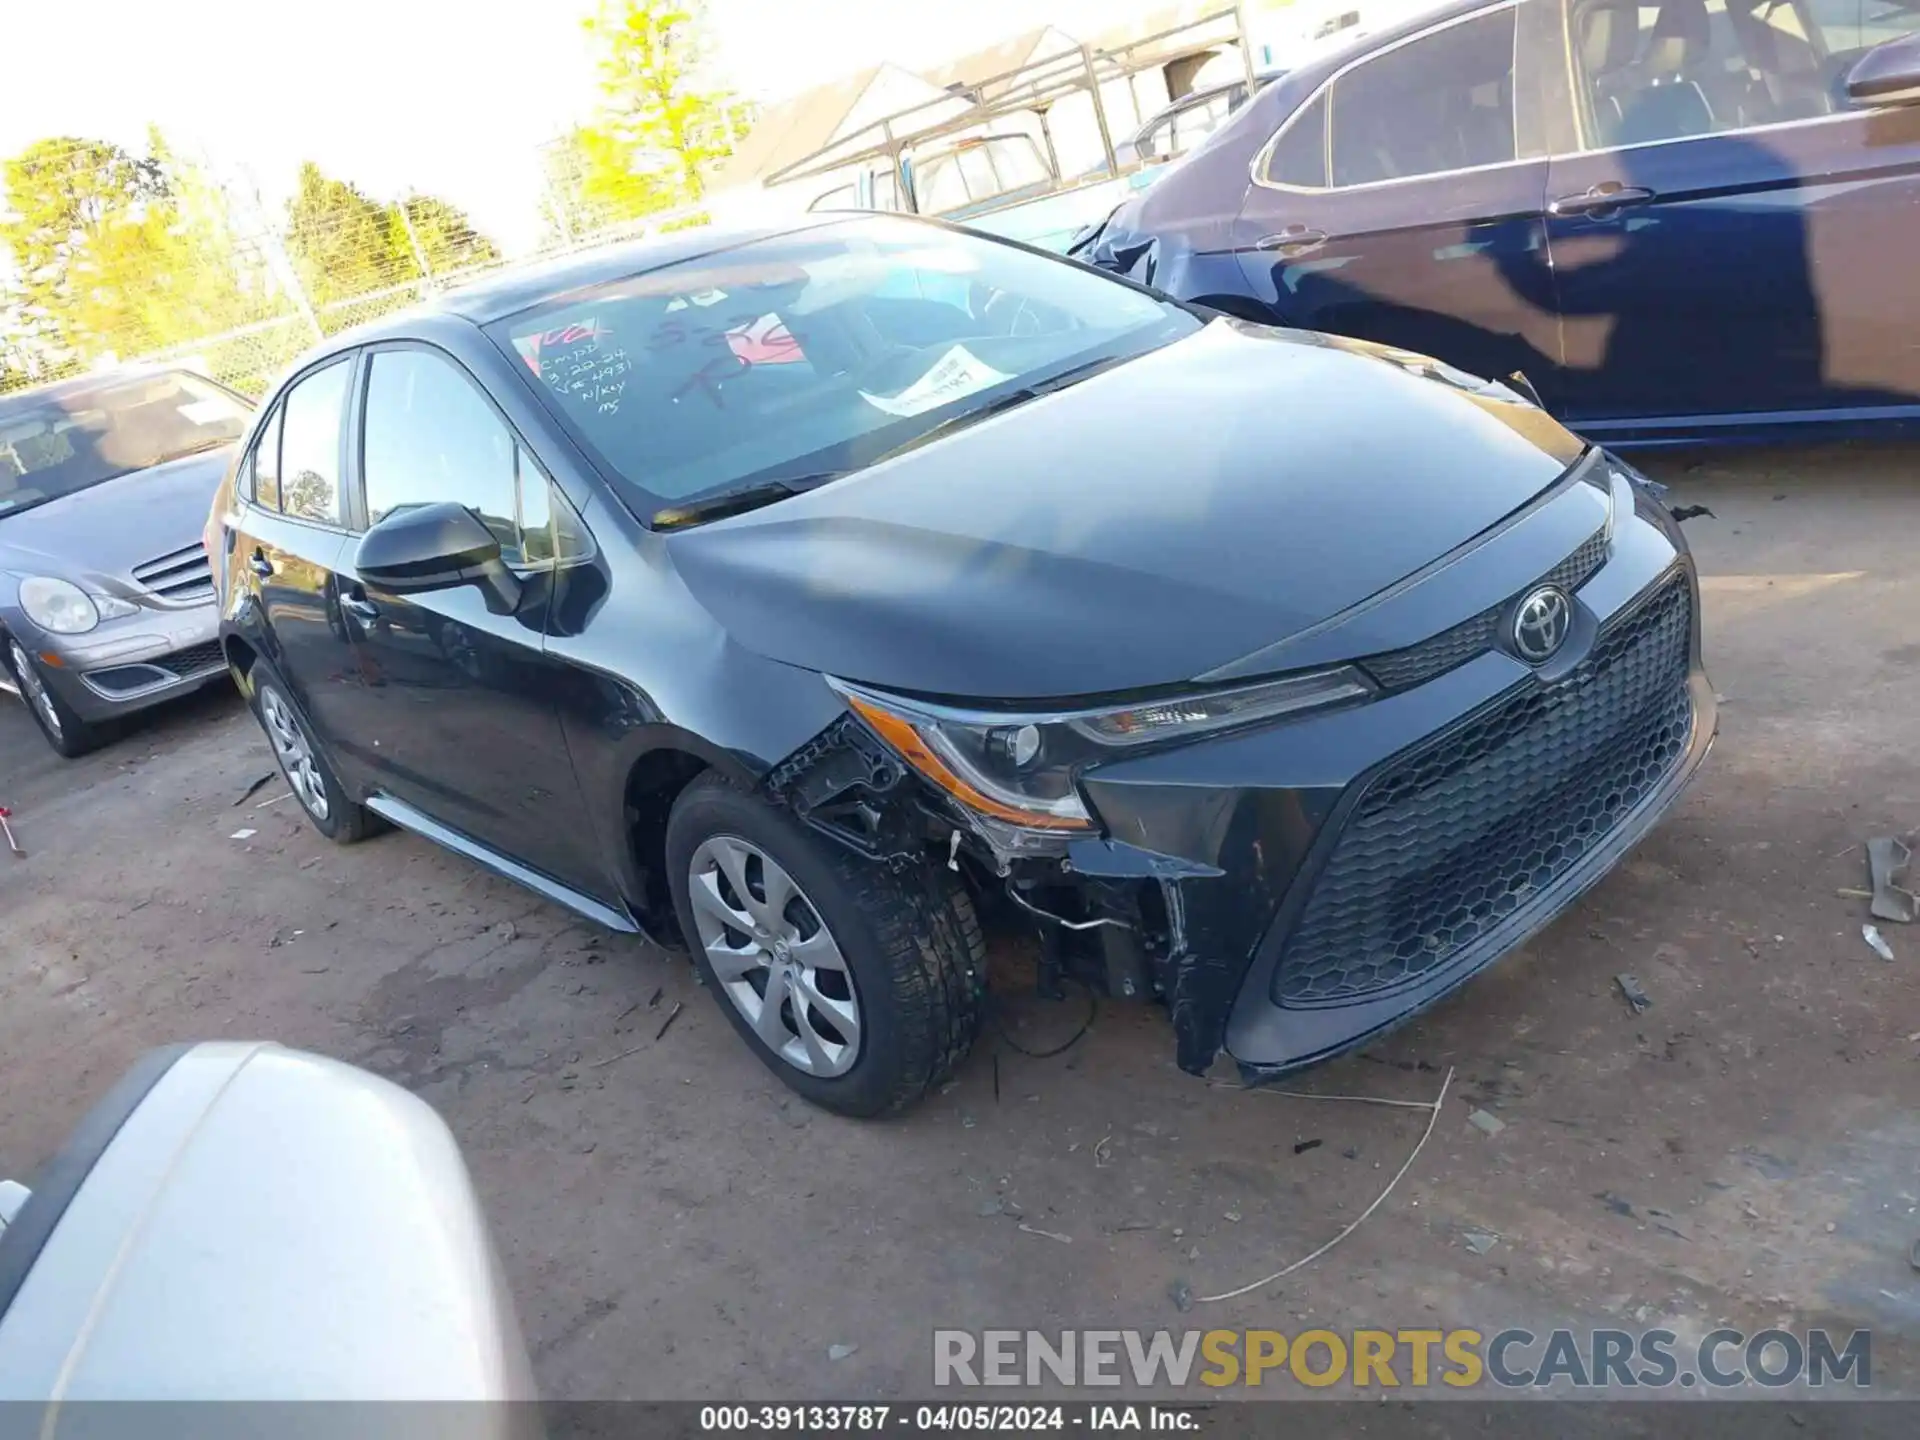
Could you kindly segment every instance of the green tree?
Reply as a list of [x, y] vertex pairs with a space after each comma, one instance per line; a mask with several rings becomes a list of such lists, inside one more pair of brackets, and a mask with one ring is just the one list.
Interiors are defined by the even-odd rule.
[[429, 267], [435, 275], [498, 262], [501, 258], [498, 248], [491, 239], [475, 229], [467, 213], [448, 202], [430, 195], [414, 195], [403, 201], [404, 214]]
[[419, 277], [420, 272], [396, 210], [373, 200], [349, 182], [329, 177], [310, 160], [301, 166], [295, 193], [288, 203], [285, 247], [311, 304], [315, 307], [389, 288]]
[[604, 0], [600, 13], [584, 22], [596, 47], [603, 105], [596, 123], [575, 133], [585, 171], [581, 191], [589, 205], [622, 219], [680, 205], [697, 204], [705, 195], [704, 171], [732, 151], [730, 95], [707, 83], [705, 19], [700, 0]]
[[223, 192], [152, 133], [144, 157], [106, 141], [61, 136], [36, 142], [4, 164], [7, 208], [0, 230], [15, 275], [7, 347], [44, 369], [62, 369], [111, 354], [124, 357], [230, 328], [271, 311], [274, 301], [262, 267], [248, 262], [227, 211]]

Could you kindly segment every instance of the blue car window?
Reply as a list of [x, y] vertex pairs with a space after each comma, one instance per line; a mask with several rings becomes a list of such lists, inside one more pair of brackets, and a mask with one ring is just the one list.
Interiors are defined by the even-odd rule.
[[1296, 112], [1278, 135], [1268, 155], [1264, 175], [1269, 183], [1303, 189], [1321, 189], [1328, 184], [1326, 137], [1327, 93], [1323, 90], [1304, 108]]
[[1905, 0], [1590, 0], [1574, 10], [1575, 53], [1585, 92], [1592, 143], [1599, 147], [1644, 144], [1827, 116], [1847, 107], [1844, 77], [1864, 50], [1920, 29], [1920, 11]]
[[1439, 29], [1362, 62], [1335, 81], [1332, 88], [1332, 183], [1343, 187], [1446, 173], [1510, 161], [1516, 156], [1513, 90], [1515, 11], [1508, 7]]

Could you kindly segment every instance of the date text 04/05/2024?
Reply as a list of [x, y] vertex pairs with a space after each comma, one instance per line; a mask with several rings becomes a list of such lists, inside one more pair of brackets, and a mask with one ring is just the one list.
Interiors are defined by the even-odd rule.
[[701, 1431], [716, 1433], [784, 1432], [811, 1433], [822, 1431], [873, 1432], [904, 1430], [923, 1432], [1022, 1433], [1045, 1431], [1190, 1431], [1198, 1428], [1197, 1414], [1185, 1407], [1151, 1404], [1084, 1404], [1072, 1405], [935, 1404], [918, 1406], [855, 1404], [753, 1405], [703, 1405], [699, 1419]]

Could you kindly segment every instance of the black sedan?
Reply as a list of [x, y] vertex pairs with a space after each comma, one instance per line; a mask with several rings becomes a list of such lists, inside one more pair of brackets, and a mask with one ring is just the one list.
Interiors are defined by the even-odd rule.
[[983, 919], [1038, 927], [1044, 985], [1068, 976], [1167, 1005], [1181, 1067], [1202, 1073], [1225, 1048], [1249, 1075], [1275, 1074], [1350, 1047], [1425, 1006], [1521, 942], [1596, 880], [1673, 804], [1712, 740], [1715, 704], [1700, 668], [1695, 571], [1677, 528], [1646, 482], [1509, 390], [1401, 351], [1203, 315], [1135, 285], [1013, 244], [906, 217], [830, 217], [780, 231], [686, 233], [511, 274], [330, 342], [303, 361], [263, 408], [212, 518], [227, 655], [311, 821], [343, 843], [390, 822], [417, 831], [613, 928], [685, 943], [740, 1036], [801, 1095], [846, 1114], [877, 1115], [914, 1102], [969, 1050], [986, 1000]]

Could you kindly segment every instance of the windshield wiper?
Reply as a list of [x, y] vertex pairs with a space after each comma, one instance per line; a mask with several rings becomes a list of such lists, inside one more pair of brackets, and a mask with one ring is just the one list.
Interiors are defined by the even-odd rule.
[[940, 438], [990, 417], [1070, 386], [1134, 357], [1130, 355], [1104, 357], [1071, 367], [1042, 381], [1010, 391], [979, 407], [944, 419], [912, 438], [874, 457], [868, 464], [878, 464], [909, 452]]
[[655, 531], [672, 531], [750, 511], [805, 492], [850, 473], [843, 469], [782, 479], [766, 480], [678, 505], [663, 507], [655, 512], [649, 523]]

